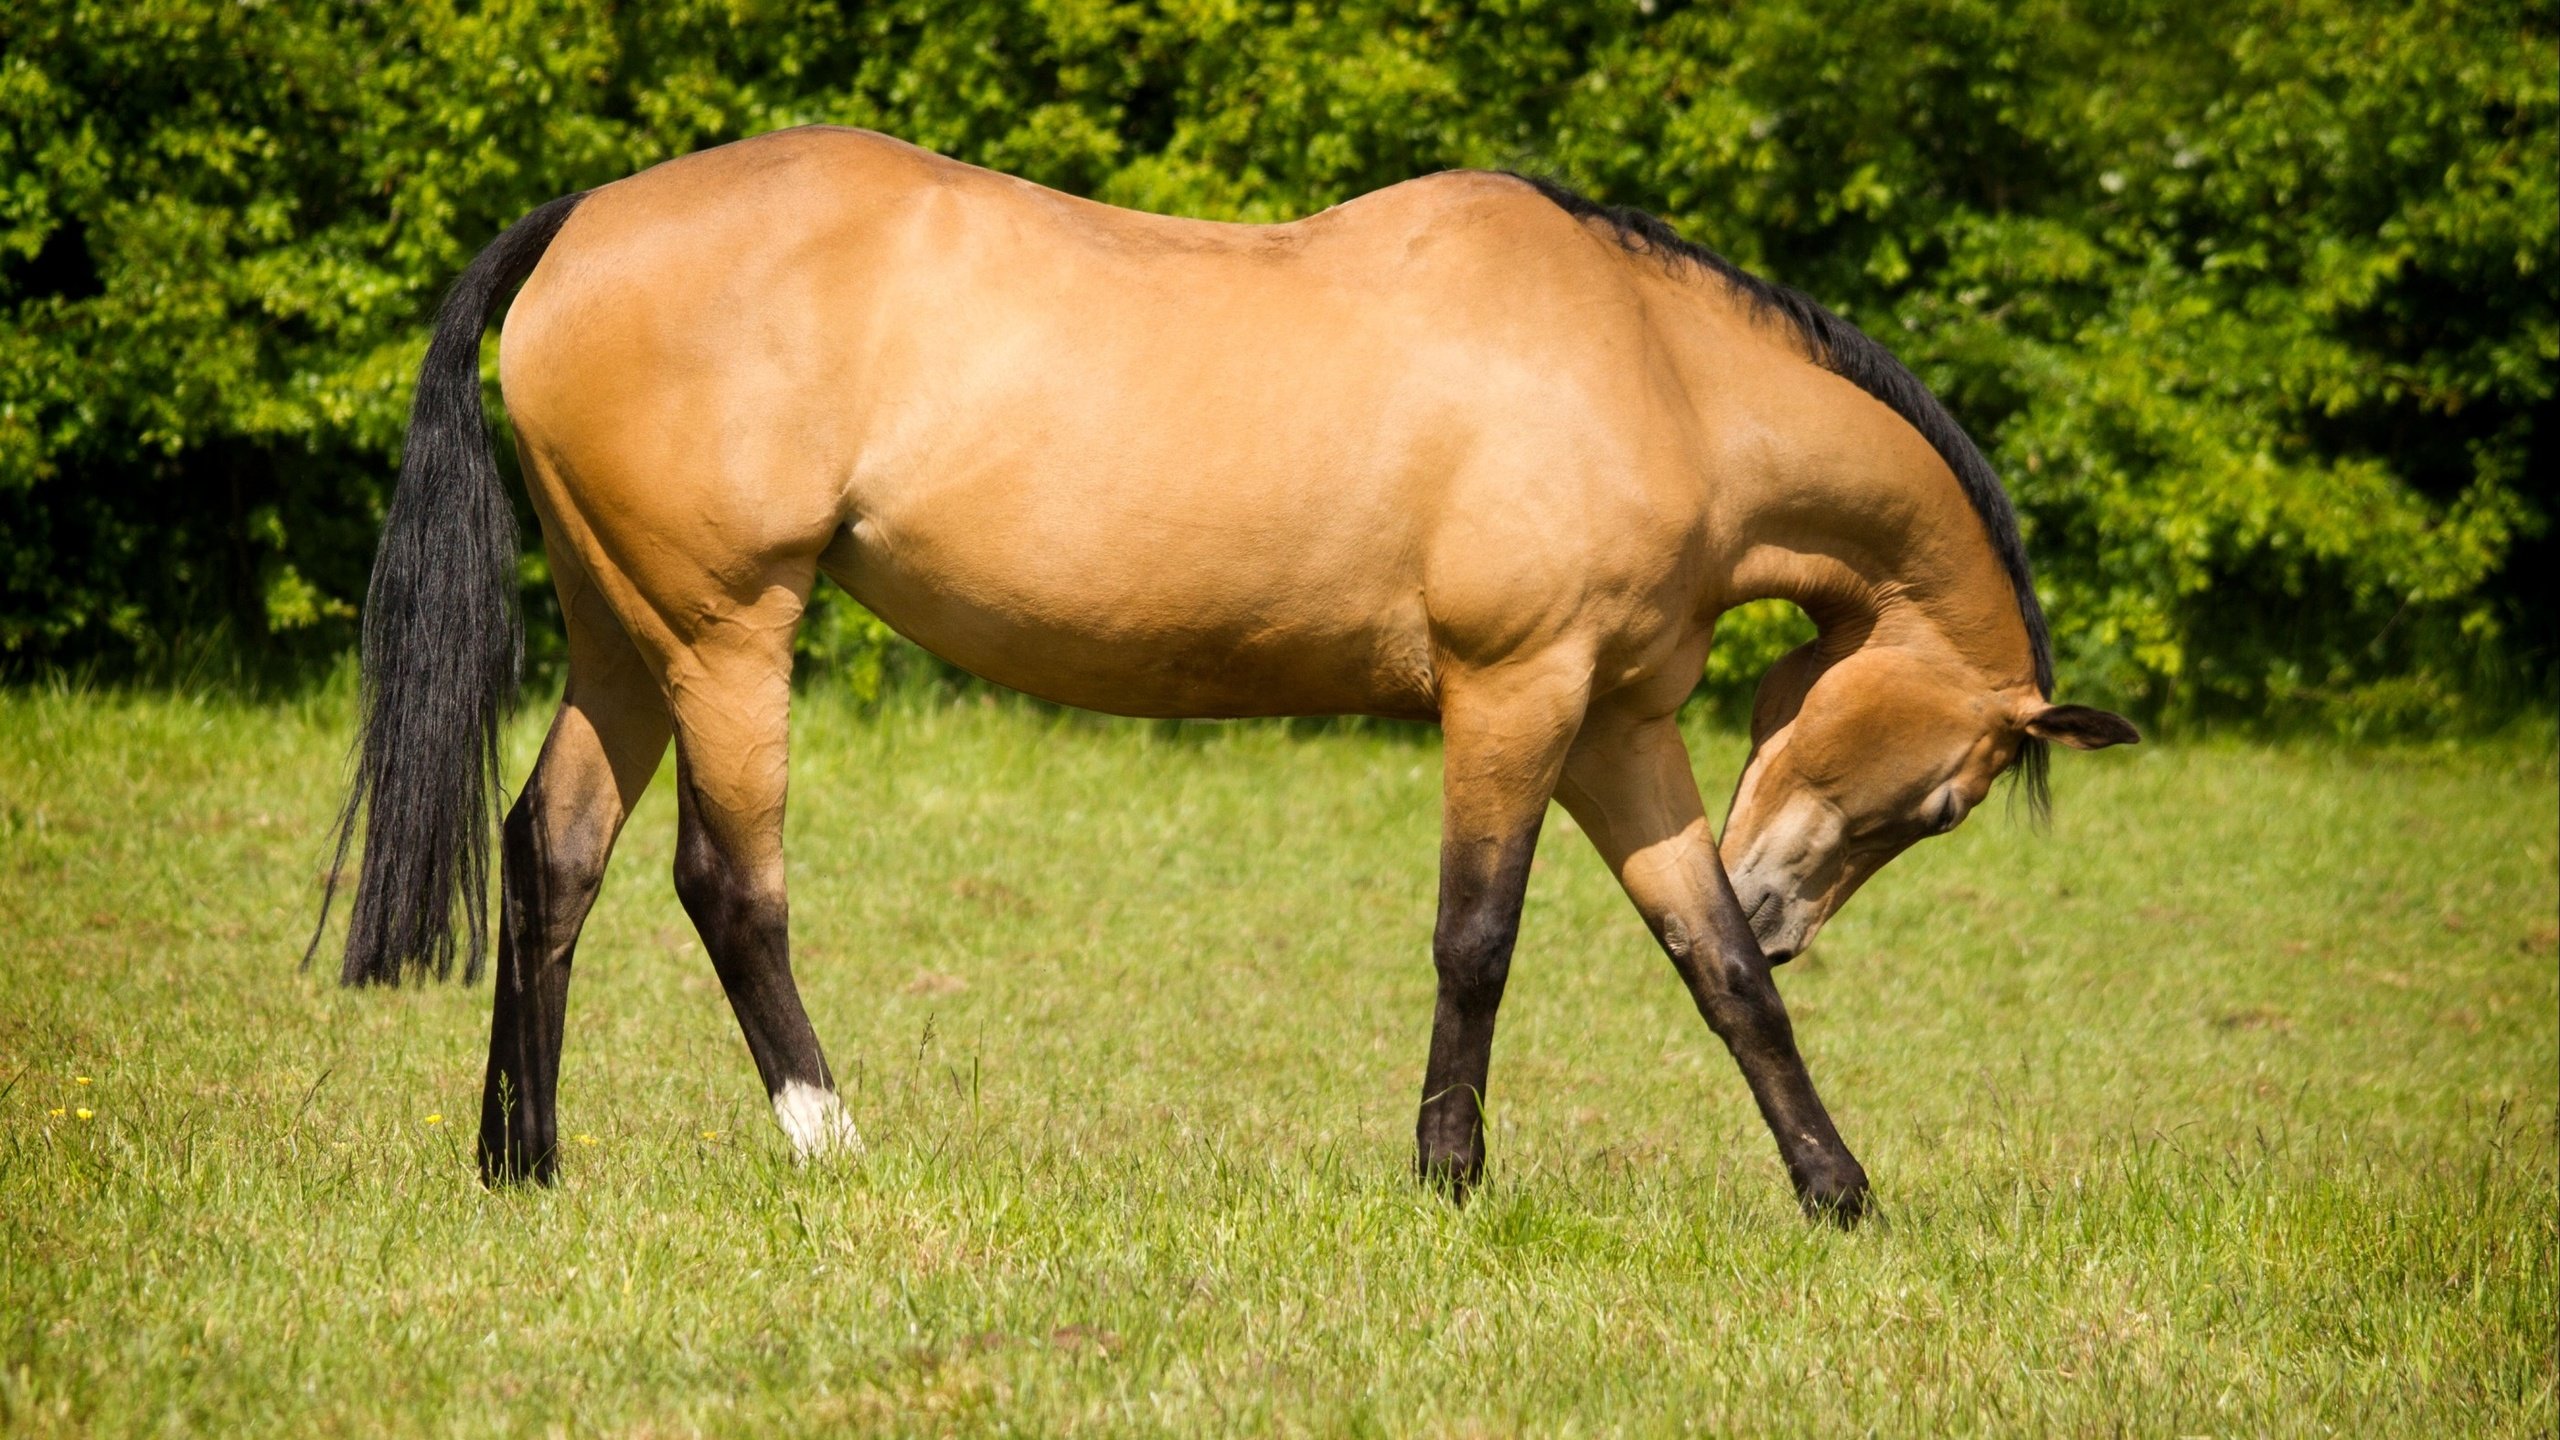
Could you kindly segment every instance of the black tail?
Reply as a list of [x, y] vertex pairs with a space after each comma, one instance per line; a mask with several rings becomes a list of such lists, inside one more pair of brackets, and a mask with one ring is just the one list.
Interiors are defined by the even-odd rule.
[[339, 820], [327, 896], [305, 962], [317, 948], [361, 812], [365, 838], [341, 977], [348, 986], [450, 976], [457, 946], [453, 916], [458, 901], [466, 923], [465, 978], [476, 981], [486, 950], [490, 835], [499, 781], [497, 735], [518, 683], [523, 641], [517, 602], [518, 525], [493, 455], [481, 398], [480, 338], [497, 309], [527, 277], [584, 193], [555, 199], [526, 215], [473, 260], [444, 299], [417, 385], [402, 464], [372, 574], [361, 635], [362, 708], [355, 775]]

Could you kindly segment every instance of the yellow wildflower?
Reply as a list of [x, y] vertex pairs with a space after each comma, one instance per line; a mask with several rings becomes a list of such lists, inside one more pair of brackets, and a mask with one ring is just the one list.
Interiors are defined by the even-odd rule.
[[75, 1113], [77, 1118], [83, 1121], [90, 1120], [93, 1116], [93, 1111], [88, 1108], [84, 1107], [76, 1110]]
[[54, 1117], [61, 1117], [66, 1115], [67, 1111], [65, 1107], [54, 1107], [50, 1109], [49, 1114]]
[[440, 1113], [432, 1113], [425, 1117], [424, 1123], [431, 1126], [441, 1124], [444, 1117]]
[[92, 1078], [85, 1075], [74, 1076], [75, 1084], [85, 1086], [92, 1084]]
[[582, 1145], [591, 1147], [600, 1144], [599, 1140], [593, 1134], [582, 1133], [576, 1136], [577, 1141]]

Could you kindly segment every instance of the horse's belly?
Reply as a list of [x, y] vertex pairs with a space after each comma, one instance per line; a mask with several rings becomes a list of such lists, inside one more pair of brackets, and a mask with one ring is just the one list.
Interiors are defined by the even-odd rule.
[[1117, 714], [1165, 717], [1356, 714], [1427, 718], [1436, 714], [1428, 625], [1417, 593], [1402, 601], [1376, 578], [1327, 574], [1322, 558], [1241, 545], [1183, 546], [1145, 537], [1024, 536], [1017, 527], [975, 524], [955, 516], [950, 524], [896, 529], [858, 520], [824, 557], [829, 574], [889, 625], [935, 654], [986, 679], [1060, 703]]

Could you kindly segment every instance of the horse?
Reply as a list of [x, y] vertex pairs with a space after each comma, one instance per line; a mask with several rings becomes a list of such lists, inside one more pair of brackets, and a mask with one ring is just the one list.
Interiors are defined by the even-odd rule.
[[[1851, 1225], [1869, 1209], [1869, 1181], [1815, 1092], [1772, 975], [1894, 854], [1959, 824], [2007, 771], [2043, 806], [2048, 742], [2089, 750], [2139, 738], [2119, 715], [2054, 701], [2050, 644], [2013, 509], [1993, 469], [1945, 409], [1886, 349], [1802, 293], [1757, 278], [1650, 217], [1506, 171], [1453, 171], [1407, 181], [1286, 224], [1221, 224], [1109, 208], [856, 129], [785, 130], [694, 154], [533, 209], [469, 262], [437, 312], [361, 623], [361, 721], [335, 854], [363, 838], [341, 976], [351, 986], [481, 971], [492, 830], [501, 868], [493, 1013], [477, 1157], [486, 1184], [555, 1179], [556, 1091], [572, 956], [619, 831], [673, 740], [679, 819], [674, 885], [726, 992], [781, 1129], [803, 1157], [859, 1144], [791, 972], [783, 842], [793, 629], [821, 572], [905, 637], [980, 678], [1060, 704], [1140, 717], [1359, 715], [1436, 722], [1444, 735], [1435, 999], [1414, 1148], [1417, 1173], [1460, 1201], [1483, 1180], [1488, 1064], [1534, 849], [1551, 799], [1588, 835], [1740, 1069], [1806, 1213]], [[500, 385], [567, 634], [566, 689], [534, 767], [502, 823], [498, 733], [519, 676], [518, 528], [483, 417], [479, 346], [502, 305]], [[1771, 596], [1800, 605], [1819, 633], [1767, 672], [1725, 834], [1712, 834], [1677, 723], [1726, 609]]]

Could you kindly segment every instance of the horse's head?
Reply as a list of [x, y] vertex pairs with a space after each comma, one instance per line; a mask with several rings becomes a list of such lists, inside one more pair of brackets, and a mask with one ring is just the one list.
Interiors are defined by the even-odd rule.
[[1913, 842], [1952, 830], [1984, 799], [2000, 773], [2020, 765], [2040, 798], [2045, 741], [2090, 750], [2140, 739], [2123, 717], [2086, 706], [2048, 704], [2030, 684], [1995, 690], [1967, 664], [1877, 645], [1831, 660], [1809, 644], [1780, 660], [1762, 681], [1753, 713], [1753, 751], [1739, 783], [1720, 848], [1742, 909], [1772, 962], [1791, 959], [1866, 880]]

